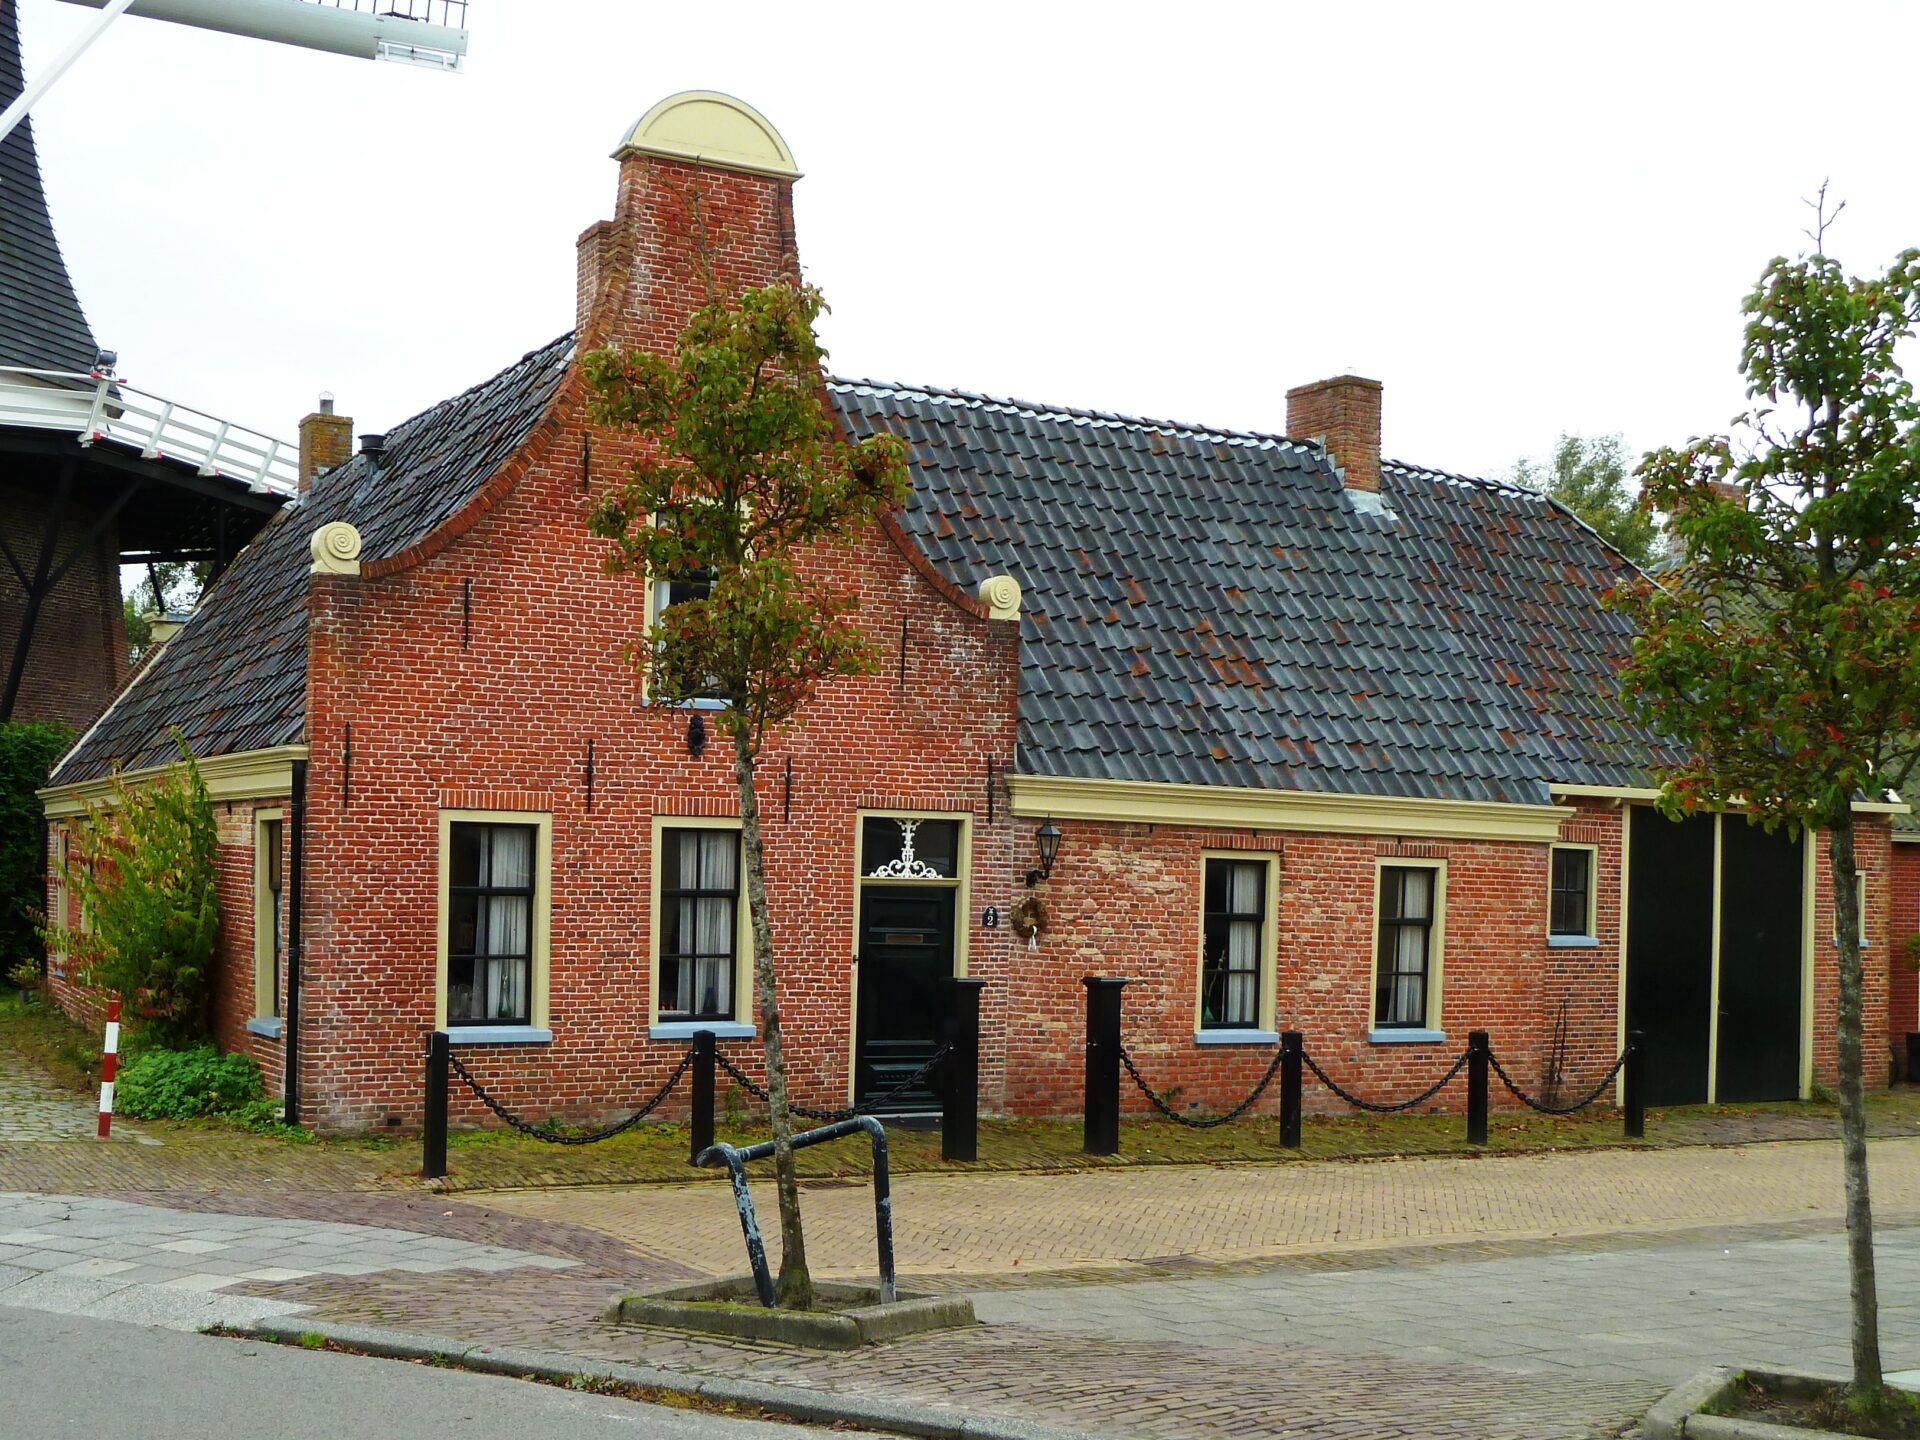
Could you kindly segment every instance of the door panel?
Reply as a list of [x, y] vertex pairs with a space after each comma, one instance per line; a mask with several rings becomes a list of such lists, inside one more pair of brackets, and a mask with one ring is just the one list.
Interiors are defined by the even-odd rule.
[[[862, 887], [859, 995], [855, 1065], [855, 1098], [864, 1110], [869, 1097], [889, 1090], [933, 1057], [941, 1040], [943, 995], [940, 982], [953, 976], [955, 890], [951, 887], [915, 887], [870, 884]], [[876, 1104], [874, 1113], [922, 1112], [939, 1108], [939, 1099], [929, 1080]]]
[[1644, 1031], [1648, 1049], [1645, 1068], [1646, 1100], [1651, 1105], [1701, 1103], [1706, 1100], [1712, 981], [1712, 895], [1714, 818], [1706, 815], [1676, 822], [1640, 805], [1629, 810], [1630, 827], [1626, 1007], [1627, 1029]]
[[1797, 1098], [1799, 1090], [1803, 945], [1802, 912], [1804, 865], [1802, 844], [1729, 815], [1722, 823], [1721, 925], [1716, 1100], [1729, 1103]]

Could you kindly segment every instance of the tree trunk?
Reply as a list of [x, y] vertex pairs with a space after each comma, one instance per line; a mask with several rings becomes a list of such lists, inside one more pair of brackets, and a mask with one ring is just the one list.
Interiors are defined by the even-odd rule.
[[812, 1309], [814, 1293], [805, 1251], [792, 1144], [792, 1126], [765, 878], [763, 843], [755, 783], [755, 763], [747, 736], [735, 734], [735, 757], [742, 818], [742, 846], [754, 952], [754, 972], [766, 1066], [781, 1237], [782, 1256], [775, 1297], [782, 1308]]
[[1860, 925], [1851, 807], [1844, 809], [1829, 827], [1829, 856], [1834, 888], [1839, 977], [1838, 1022], [1838, 1096], [1841, 1121], [1850, 1289], [1852, 1312], [1851, 1337], [1853, 1392], [1864, 1398], [1877, 1398], [1883, 1385], [1878, 1329], [1877, 1296], [1867, 1155], [1862, 1052], [1863, 991]]

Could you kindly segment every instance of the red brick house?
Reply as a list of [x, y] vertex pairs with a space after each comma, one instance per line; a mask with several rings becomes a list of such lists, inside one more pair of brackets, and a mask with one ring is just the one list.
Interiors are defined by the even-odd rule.
[[[1651, 1033], [1656, 1101], [1798, 1096], [1833, 1067], [1834, 960], [1828, 887], [1812, 849], [1709, 818], [1674, 826], [1647, 808], [1659, 747], [1622, 713], [1613, 679], [1631, 632], [1599, 599], [1630, 567], [1570, 514], [1531, 492], [1381, 459], [1379, 384], [1346, 376], [1289, 393], [1286, 438], [1033, 405], [929, 388], [833, 380], [826, 392], [849, 435], [893, 431], [910, 444], [917, 487], [908, 508], [812, 562], [850, 593], [892, 659], [884, 674], [836, 682], [762, 763], [772, 908], [799, 1099], [830, 1105], [875, 1094], [933, 1052], [932, 980], [957, 973], [984, 979], [982, 1087], [989, 1108], [1030, 1115], [1077, 1108], [1085, 974], [1128, 976], [1126, 1038], [1148, 1074], [1199, 1108], [1230, 1103], [1262, 1073], [1283, 1027], [1347, 1084], [1386, 1097], [1427, 1083], [1481, 1027], [1520, 1079], [1581, 1085], [1610, 1066], [1629, 1024]], [[603, 344], [665, 348], [703, 295], [701, 236], [717, 285], [732, 292], [795, 273], [791, 155], [769, 123], [736, 101], [697, 92], [655, 106], [620, 146], [616, 214], [581, 235], [576, 329], [350, 454], [346, 419], [318, 413], [302, 424], [304, 486], [58, 770], [45, 797], [56, 827], [113, 773], [163, 766], [175, 725], [200, 757], [221, 810], [226, 859], [220, 1037], [284, 1079], [303, 1120], [333, 1130], [416, 1123], [423, 1036], [445, 1025], [469, 1062], [516, 1109], [579, 1119], [622, 1112], [670, 1073], [695, 1029], [714, 1028], [738, 1064], [757, 1063], [730, 765], [698, 710], [650, 709], [622, 650], [673, 592], [606, 576], [585, 518], [630, 457], [627, 440], [589, 425], [577, 357]], [[1886, 1016], [1888, 828], [1884, 805], [1863, 815], [1873, 1015]], [[1045, 924], [1027, 937], [1009, 923], [1031, 895]], [[1042, 865], [1036, 836], [1051, 821], [1059, 851]]]

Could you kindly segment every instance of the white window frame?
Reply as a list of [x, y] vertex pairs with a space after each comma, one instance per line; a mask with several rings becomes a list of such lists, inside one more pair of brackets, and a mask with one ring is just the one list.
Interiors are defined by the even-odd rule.
[[[658, 1040], [685, 1040], [702, 1030], [712, 1031], [719, 1039], [749, 1039], [757, 1036], [750, 898], [748, 892], [742, 821], [737, 817], [655, 815], [652, 820], [649, 867], [649, 936], [647, 990], [649, 998], [649, 1037]], [[663, 832], [688, 829], [728, 830], [740, 835], [739, 874], [739, 901], [736, 908], [736, 957], [733, 989], [735, 1018], [732, 1022], [661, 1020], [661, 962], [663, 930]]]
[[[440, 809], [438, 825], [435, 1024], [457, 1045], [551, 1043], [553, 1036], [550, 1028], [552, 820], [551, 812], [462, 809]], [[535, 832], [533, 868], [534, 893], [531, 919], [529, 997], [530, 1025], [469, 1025], [447, 1026], [451, 904], [451, 830], [455, 823], [531, 826]]]
[[[1448, 865], [1445, 858], [1418, 856], [1376, 856], [1371, 928], [1369, 936], [1370, 966], [1365, 1002], [1369, 1041], [1376, 1044], [1442, 1043], [1447, 1039], [1443, 1026], [1445, 963], [1445, 928]], [[1376, 1023], [1382, 911], [1383, 874], [1386, 869], [1427, 869], [1434, 872], [1433, 915], [1428, 931], [1425, 1025], [1420, 1027], [1382, 1027]]]
[[269, 824], [279, 826], [283, 910], [287, 878], [284, 860], [286, 850], [285, 817], [281, 808], [255, 810], [253, 817], [254, 892], [253, 915], [254, 983], [253, 1016], [246, 1028], [267, 1038], [279, 1038], [282, 1024], [276, 999], [278, 979], [277, 927], [274, 922], [267, 837]]
[[[1554, 842], [1550, 847], [1547, 881], [1547, 944], [1553, 948], [1593, 948], [1598, 946], [1599, 847], [1594, 844], [1571, 842]], [[1582, 932], [1561, 934], [1553, 932], [1553, 876], [1554, 856], [1563, 851], [1583, 851], [1588, 855], [1587, 914]]]
[[[1277, 965], [1279, 918], [1279, 857], [1273, 853], [1247, 850], [1207, 849], [1200, 854], [1195, 961], [1194, 1038], [1198, 1045], [1273, 1045], [1280, 1041], [1276, 1027]], [[1250, 1027], [1207, 1026], [1204, 1019], [1206, 896], [1207, 865], [1215, 862], [1256, 863], [1264, 866], [1262, 933], [1258, 975], [1259, 989], [1255, 1024]]]

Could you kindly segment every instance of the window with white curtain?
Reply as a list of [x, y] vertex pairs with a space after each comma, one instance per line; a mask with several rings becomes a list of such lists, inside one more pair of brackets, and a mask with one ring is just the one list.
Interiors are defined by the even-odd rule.
[[1375, 1028], [1428, 1028], [1434, 926], [1437, 907], [1438, 872], [1433, 868], [1388, 866], [1380, 870], [1379, 923], [1374, 1020]]
[[531, 1019], [533, 905], [535, 889], [536, 826], [455, 821], [450, 826], [448, 972], [447, 1025], [530, 1025]]
[[1266, 915], [1267, 862], [1207, 858], [1204, 873], [1201, 1026], [1208, 1029], [1253, 1028], [1259, 1024]]
[[661, 1021], [736, 1021], [734, 985], [738, 957], [740, 877], [739, 833], [733, 829], [675, 828], [661, 830], [658, 1010]]

